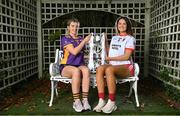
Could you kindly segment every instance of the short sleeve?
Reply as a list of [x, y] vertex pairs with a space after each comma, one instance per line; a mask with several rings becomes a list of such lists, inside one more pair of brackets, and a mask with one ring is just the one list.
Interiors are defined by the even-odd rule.
[[71, 39], [69, 39], [65, 37], [63, 37], [61, 41], [61, 45], [63, 49], [66, 45], [71, 44], [72, 44], [70, 40]]
[[136, 44], [135, 39], [134, 37], [130, 37], [127, 41], [125, 48], [126, 49], [134, 50], [135, 48], [135, 42]]

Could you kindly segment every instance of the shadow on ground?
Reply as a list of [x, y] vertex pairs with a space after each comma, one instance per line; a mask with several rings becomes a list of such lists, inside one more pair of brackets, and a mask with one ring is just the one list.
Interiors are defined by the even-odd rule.
[[[36, 78], [32, 78], [21, 82], [21, 83], [10, 88], [6, 90], [6, 94], [8, 90], [8, 95], [1, 96], [0, 109], [1, 110], [0, 114], [27, 114], [50, 114], [48, 115], [57, 114], [68, 114], [70, 115], [75, 114], [79, 114], [83, 115], [87, 114], [92, 115], [104, 115], [101, 113], [97, 113], [92, 111], [77, 113], [73, 110], [72, 105], [73, 100], [71, 93], [71, 84], [66, 84], [59, 82], [58, 90], [59, 92], [59, 97], [54, 100], [52, 107], [47, 107], [50, 99], [50, 81], [47, 79], [42, 79], [40, 80]], [[180, 114], [179, 105], [180, 104], [173, 101], [166, 95], [161, 82], [157, 81], [156, 79], [150, 78], [146, 78], [140, 80], [138, 84], [138, 90], [140, 105], [140, 109], [135, 106], [134, 92], [130, 98], [125, 97], [129, 91], [129, 85], [128, 83], [117, 85], [117, 98], [116, 103], [118, 107], [117, 111], [116, 111], [111, 114], [126, 115], [151, 114], [172, 114], [170, 115], [176, 114]], [[89, 99], [91, 106], [94, 107], [97, 103], [98, 99], [97, 92], [97, 88], [90, 88], [90, 92]], [[106, 94], [107, 96], [107, 89]]]

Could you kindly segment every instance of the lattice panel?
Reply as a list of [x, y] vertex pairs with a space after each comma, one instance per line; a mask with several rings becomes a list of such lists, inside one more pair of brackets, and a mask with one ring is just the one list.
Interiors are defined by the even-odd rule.
[[[42, 0], [42, 5], [41, 3], [42, 9], [42, 23], [44, 23], [48, 21], [50, 21], [54, 18], [76, 11], [83, 10], [99, 10], [117, 14], [122, 16], [126, 16], [136, 21], [144, 24], [145, 22], [145, 1], [143, 0], [114, 0], [110, 1], [96, 0], [91, 1], [81, 0], [65, 0], [67, 1], [59, 0], [50, 0], [52, 1], [46, 0]], [[43, 41], [44, 46], [43, 48], [44, 53], [43, 53], [45, 57], [43, 62], [44, 68], [46, 71], [48, 69], [50, 62], [54, 62], [54, 53], [56, 48], [59, 48], [60, 43], [58, 39], [53, 43], [48, 41], [48, 38], [51, 32], [60, 31], [62, 36], [65, 32], [65, 29], [60, 28], [58, 29], [49, 28], [43, 29]], [[141, 72], [143, 75], [144, 69], [144, 53], [145, 28], [143, 27], [138, 27], [134, 25], [134, 34], [136, 38], [137, 44], [137, 46], [134, 57], [136, 62], [138, 62], [141, 68]], [[81, 28], [79, 32], [82, 35], [86, 35], [92, 32], [99, 33], [105, 32], [109, 34], [109, 40], [115, 33], [114, 27], [91, 27], [87, 28]]]
[[37, 33], [36, 4], [36, 0], [1, 0], [0, 3], [0, 90], [1, 90], [18, 82], [35, 74], [37, 74], [37, 63], [38, 65], [37, 56]]
[[106, 0], [88, 0], [90, 1], [84, 0], [46, 0], [42, 0], [42, 22], [44, 23], [54, 18], [71, 12], [79, 10], [98, 10], [111, 12], [117, 14], [126, 16], [131, 18], [139, 22], [144, 23], [145, 21], [145, 0]]
[[[150, 68], [149, 73], [154, 76], [179, 89], [180, 89], [180, 1], [178, 0], [158, 0], [160, 1], [155, 0], [151, 0], [151, 12], [150, 33]], [[165, 69], [169, 69], [170, 78], [166, 79], [163, 79], [163, 78], [159, 76], [160, 72]]]

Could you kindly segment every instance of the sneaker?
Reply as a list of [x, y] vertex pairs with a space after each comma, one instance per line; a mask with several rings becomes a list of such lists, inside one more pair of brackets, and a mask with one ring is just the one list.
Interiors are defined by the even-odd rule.
[[107, 114], [112, 113], [113, 110], [114, 112], [117, 108], [117, 106], [116, 106], [114, 101], [112, 101], [109, 99], [107, 103], [102, 109], [103, 112]]
[[76, 112], [82, 112], [83, 108], [84, 109], [80, 100], [78, 98], [77, 101], [76, 99], [74, 103], [73, 101], [73, 107]]
[[93, 110], [93, 111], [100, 112], [101, 112], [101, 110], [104, 106], [105, 105], [105, 101], [104, 100], [100, 98], [98, 104]]
[[86, 110], [91, 110], [91, 106], [89, 105], [88, 100], [83, 100], [82, 103], [85, 111]]

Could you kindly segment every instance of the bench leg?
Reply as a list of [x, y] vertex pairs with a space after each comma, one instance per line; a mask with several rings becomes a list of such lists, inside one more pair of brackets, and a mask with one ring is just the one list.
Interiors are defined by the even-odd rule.
[[135, 93], [136, 106], [139, 107], [139, 103], [137, 91], [137, 80], [133, 83], [134, 95]]
[[96, 77], [92, 76], [94, 77], [90, 77], [90, 86], [93, 86], [91, 87], [96, 88]]
[[130, 82], [130, 90], [128, 96], [129, 98], [131, 96], [132, 92], [132, 90], [134, 82]]
[[96, 79], [94, 79], [95, 77], [93, 79], [93, 88], [96, 88], [97, 84], [96, 86], [97, 82], [96, 84]]
[[57, 87], [58, 85], [58, 81], [56, 81], [54, 87], [55, 85], [55, 89], [56, 97], [58, 97], [58, 92]]
[[53, 106], [52, 105], [54, 94], [54, 88], [55, 90], [54, 85], [54, 81], [51, 80], [51, 98], [49, 103], [49, 107]]

